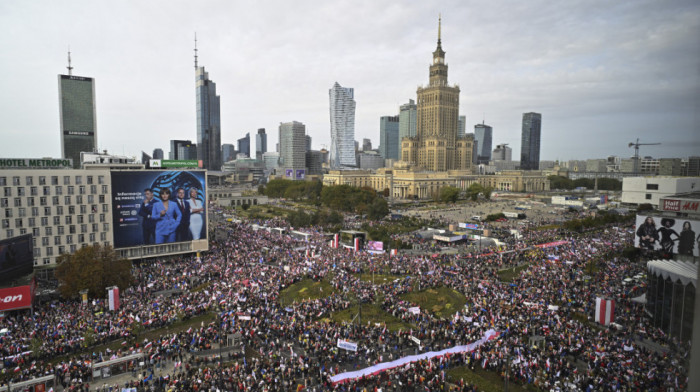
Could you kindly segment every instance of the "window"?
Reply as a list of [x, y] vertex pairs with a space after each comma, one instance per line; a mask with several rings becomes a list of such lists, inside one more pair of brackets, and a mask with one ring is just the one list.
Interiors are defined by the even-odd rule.
[[17, 207], [21, 207], [22, 203], [22, 199], [20, 198], [14, 198], [14, 206]]
[[79, 175], [75, 177], [75, 184], [78, 185], [82, 184], [82, 176]]
[[21, 217], [25, 217], [26, 215], [26, 208], [19, 208], [18, 211], [18, 216]]
[[65, 185], [69, 185], [70, 183], [70, 176], [64, 176], [63, 179], [63, 184]]
[[12, 188], [10, 187], [5, 187], [4, 190], [4, 196], [8, 197], [12, 196]]
[[5, 177], [0, 177], [0, 186], [4, 186], [7, 185], [7, 178]]
[[40, 176], [39, 179], [39, 185], [45, 185], [46, 183], [46, 177], [44, 176]]
[[18, 196], [24, 196], [26, 195], [25, 188], [23, 187], [19, 187], [17, 188], [18, 190]]
[[37, 207], [32, 207], [31, 210], [32, 211], [31, 215], [35, 217], [38, 216], [39, 216], [39, 208]]
[[44, 247], [49, 245], [49, 237], [42, 237], [42, 246], [44, 246]]
[[30, 188], [30, 195], [33, 196], [38, 196], [38, 187], [34, 186], [33, 186], [31, 187]]
[[106, 212], [104, 213], [108, 212], [108, 210], [109, 206], [107, 204], [103, 204], [102, 207], [102, 212]]
[[99, 221], [102, 222], [100, 223], [105, 222], [105, 214], [100, 214], [99, 219]]
[[66, 205], [70, 205], [71, 203], [71, 196], [65, 196], [64, 199], [64, 204]]
[[92, 226], [92, 232], [97, 232], [98, 230], [98, 225], [97, 223], [93, 223]]
[[68, 185], [67, 190], [68, 195], [74, 195], [75, 193], [75, 187], [73, 186], [69, 186]]
[[13, 217], [13, 210], [8, 208], [9, 209], [5, 209], [5, 216], [6, 218], [10, 218]]
[[9, 219], [2, 219], [2, 228], [4, 229], [9, 228], [10, 224], [9, 223]]
[[52, 176], [51, 179], [51, 185], [58, 185], [59, 183], [58, 176]]
[[645, 197], [646, 200], [650, 200], [652, 199], [652, 195], [650, 194], [646, 194]]
[[105, 196], [106, 195], [102, 194], [98, 196], [99, 203], [103, 204], [104, 202], [105, 204]]
[[41, 226], [48, 226], [48, 217], [41, 217]]
[[47, 203], [47, 198], [45, 196], [41, 196], [43, 197], [40, 197], [40, 204], [41, 206], [45, 206], [49, 203]]
[[[72, 225], [72, 216], [70, 215], [66, 215], [65, 218], [65, 223], [70, 225], [71, 223]], [[80, 219], [80, 216], [79, 217]]]
[[26, 185], [30, 185], [29, 186], [33, 185], [33, 177], [31, 176], [26, 176], [25, 181]]
[[27, 234], [27, 229], [23, 228], [21, 228], [19, 232], [20, 235], [24, 235]]
[[93, 204], [94, 202], [94, 196], [92, 195], [88, 195], [87, 199], [87, 203], [89, 204]]
[[64, 207], [62, 206], [58, 206], [56, 207], [57, 215], [63, 215], [64, 213]]
[[33, 239], [36, 244], [36, 238], [40, 236], [40, 228], [34, 228], [32, 229]]
[[49, 236], [53, 234], [52, 231], [52, 227], [50, 226], [48, 226], [44, 228], [45, 230], [45, 235]]
[[107, 194], [108, 193], [108, 189], [107, 185], [102, 185], [102, 192], [103, 194]]
[[90, 193], [94, 195], [95, 194], [97, 194], [97, 186], [95, 185], [91, 185], [90, 188]]
[[52, 205], [56, 206], [56, 205], [60, 204], [60, 201], [59, 196], [53, 196], [52, 199]]
[[80, 194], [79, 196], [76, 196], [76, 204], [82, 204], [83, 202], [83, 198]]
[[80, 224], [84, 223], [84, 216], [82, 215], [78, 215], [76, 220], [78, 224]]
[[80, 185], [82, 186], [79, 186], [79, 194], [81, 195], [85, 194], [85, 189], [86, 189], [84, 185]]
[[61, 254], [65, 253], [65, 246], [59, 246], [58, 249], [59, 254]]
[[63, 187], [61, 186], [56, 186], [55, 189], [56, 192], [54, 192], [58, 195], [62, 195], [63, 193]]
[[71, 253], [75, 253], [77, 250], [77, 246], [75, 245], [71, 245], [69, 246], [70, 252]]
[[9, 206], [9, 199], [7, 198], [4, 198], [0, 199], [0, 207], [1, 207], [5, 208]]
[[93, 176], [87, 176], [87, 182], [88, 186], [89, 184], [93, 184]]
[[36, 257], [40, 257], [41, 255], [41, 248], [37, 247], [35, 247], [33, 251], [33, 256]]
[[18, 176], [13, 176], [12, 181], [14, 186], [19, 186], [20, 184], [20, 177]]
[[658, 190], [658, 184], [646, 184], [646, 189], [649, 190]]
[[105, 177], [103, 175], [99, 175], [101, 176], [98, 176], [98, 183], [100, 184], [104, 184]]
[[84, 234], [79, 234], [78, 237], [78, 242], [82, 244], [86, 243], [85, 242], [85, 238]]
[[105, 232], [109, 231], [109, 223], [104, 223], [103, 225], [103, 229]]
[[19, 228], [23, 227], [23, 219], [21, 218], [16, 218], [15, 221], [15, 227]]
[[29, 218], [28, 221], [28, 225], [29, 227], [33, 227], [36, 226], [36, 222], [35, 218]]
[[53, 256], [53, 247], [47, 247], [46, 250], [47, 256]]
[[31, 197], [27, 199], [27, 205], [30, 206], [30, 207], [35, 205], [35, 198]]
[[12, 229], [8, 229], [6, 232], [7, 237], [9, 238], [14, 237], [14, 230]]
[[100, 241], [105, 242], [107, 237], [107, 233], [105, 232], [101, 232], [100, 235]]
[[87, 206], [85, 205], [80, 205], [80, 214], [86, 214], [87, 212]]
[[[75, 234], [76, 232], [76, 226], [74, 225], [70, 225], [69, 228], [69, 233], [71, 234]], [[82, 242], [84, 241], [79, 241]]]
[[73, 205], [69, 205], [68, 210], [71, 215], [75, 214], [75, 206]]
[[88, 217], [88, 221], [91, 223], [94, 223], [95, 221], [95, 216], [94, 214], [90, 214]]
[[43, 264], [46, 265], [51, 264], [50, 259], [48, 258], [44, 258], [43, 260]]
[[88, 228], [87, 224], [82, 224], [81, 227], [81, 233], [86, 233], [88, 232]]
[[53, 225], [59, 225], [60, 223], [60, 216], [54, 216], [53, 219]]
[[95, 233], [90, 233], [89, 236], [89, 242], [91, 243], [95, 243], [96, 239], [96, 237]]
[[73, 236], [71, 235], [67, 235], [66, 238], [66, 243], [68, 244], [72, 244], [73, 242]]
[[55, 236], [54, 239], [54, 245], [60, 245], [61, 243], [61, 237], [59, 236]]
[[45, 186], [41, 189], [43, 190], [43, 195], [46, 196], [50, 195], [50, 188], [49, 186]]
[[44, 215], [46, 216], [50, 216], [51, 214], [51, 208], [49, 207], [44, 207]]

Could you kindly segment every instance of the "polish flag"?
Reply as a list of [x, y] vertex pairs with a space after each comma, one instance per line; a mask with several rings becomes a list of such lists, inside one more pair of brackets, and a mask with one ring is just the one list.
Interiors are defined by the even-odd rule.
[[109, 310], [114, 311], [118, 310], [120, 306], [119, 297], [119, 288], [115, 286], [113, 287], [108, 289], [108, 296]]
[[595, 321], [603, 325], [607, 326], [614, 321], [614, 310], [615, 304], [614, 300], [606, 299], [598, 297], [596, 300]]

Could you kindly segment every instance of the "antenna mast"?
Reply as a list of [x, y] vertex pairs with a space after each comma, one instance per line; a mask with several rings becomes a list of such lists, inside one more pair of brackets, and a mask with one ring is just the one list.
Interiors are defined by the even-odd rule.
[[71, 54], [70, 49], [69, 47], [68, 56], [68, 64], [67, 68], [68, 70], [68, 74], [69, 76], [73, 74], [72, 73], [73, 68], [71, 64]]
[[198, 67], [198, 55], [197, 42], [197, 38], [196, 33], [195, 31], [194, 40], [194, 63], [195, 71]]

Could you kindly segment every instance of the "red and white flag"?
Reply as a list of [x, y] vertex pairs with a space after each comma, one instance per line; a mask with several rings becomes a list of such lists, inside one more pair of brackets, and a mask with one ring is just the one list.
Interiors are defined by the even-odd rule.
[[109, 289], [108, 290], [108, 298], [109, 310], [114, 311], [118, 310], [120, 306], [119, 297], [119, 288], [115, 286]]
[[390, 251], [390, 255], [392, 256], [396, 256], [398, 254], [398, 250], [396, 249], [391, 249]]
[[614, 310], [615, 304], [614, 300], [606, 299], [598, 297], [596, 300], [595, 321], [603, 325], [607, 326], [614, 321]]
[[360, 250], [360, 238], [356, 238], [358, 237], [354, 238], [354, 251], [356, 252]]

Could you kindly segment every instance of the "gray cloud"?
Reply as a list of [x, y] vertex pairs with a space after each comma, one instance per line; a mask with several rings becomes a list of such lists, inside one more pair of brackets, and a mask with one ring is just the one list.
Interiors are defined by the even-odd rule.
[[205, 65], [221, 94], [223, 142], [231, 142], [260, 127], [268, 128], [270, 148], [275, 145], [278, 123], [295, 120], [304, 122], [316, 148], [329, 143], [328, 90], [335, 81], [354, 89], [357, 102], [356, 139], [367, 137], [379, 144], [379, 116], [397, 114], [399, 105], [415, 97], [416, 86], [428, 83], [428, 66], [435, 46], [438, 12], [443, 14], [443, 46], [447, 53], [450, 82], [461, 85], [460, 109], [470, 127], [484, 118], [494, 129], [494, 143], [509, 142], [518, 156], [522, 112], [535, 111], [543, 114], [542, 159], [572, 159], [632, 154], [626, 143], [636, 138], [665, 143], [642, 151], [645, 156], [680, 157], [697, 154], [700, 137], [700, 39], [700, 5], [693, 1], [566, 1], [491, 2], [485, 1], [400, 2], [378, 1], [326, 2], [322, 1], [214, 2], [129, 1], [112, 4], [88, 1], [0, 1], [0, 24], [5, 32], [0, 38], [0, 51], [2, 135], [11, 142], [0, 145], [0, 156], [59, 156], [57, 74], [65, 72], [67, 50], [71, 46], [76, 74], [96, 77], [98, 127], [100, 147], [133, 155], [159, 147], [167, 151], [169, 138], [196, 138], [193, 54], [193, 34], [199, 33], [200, 65]]

